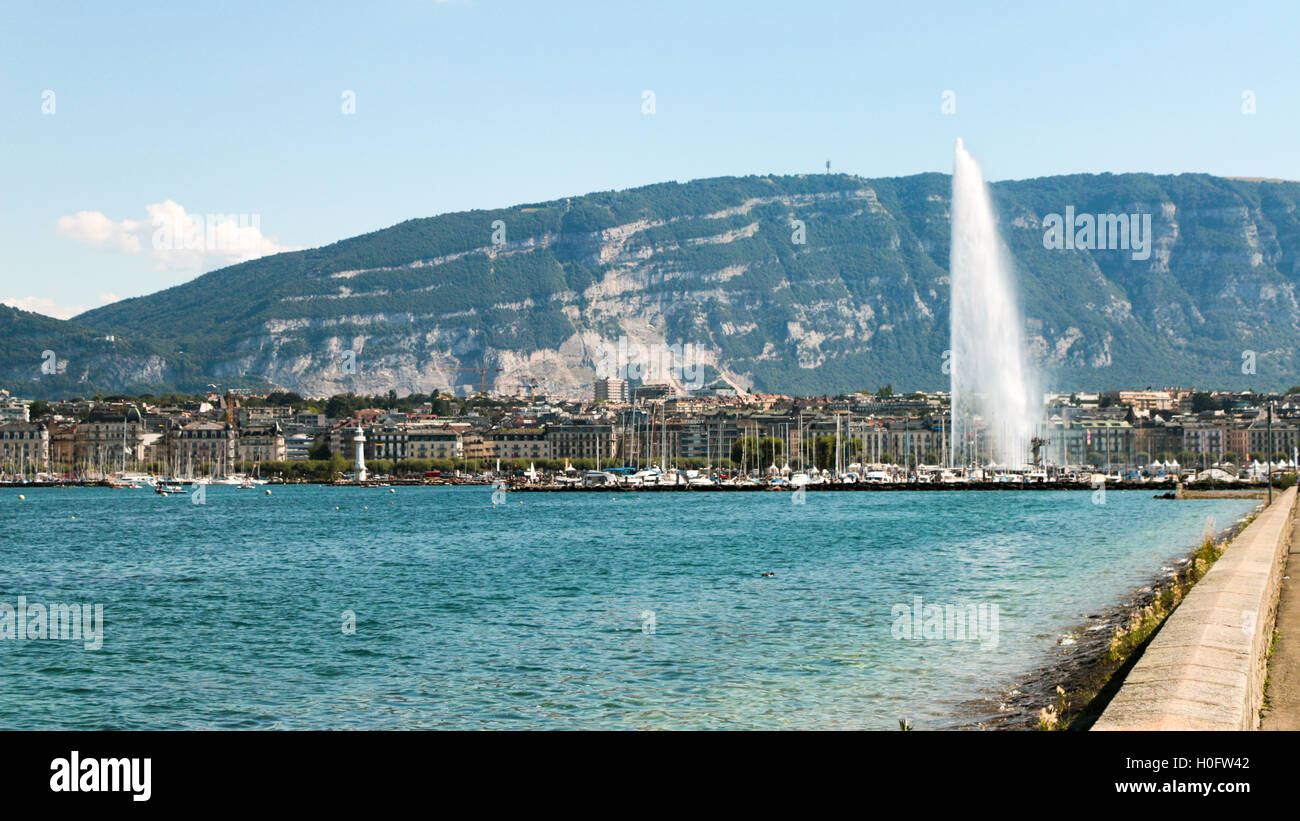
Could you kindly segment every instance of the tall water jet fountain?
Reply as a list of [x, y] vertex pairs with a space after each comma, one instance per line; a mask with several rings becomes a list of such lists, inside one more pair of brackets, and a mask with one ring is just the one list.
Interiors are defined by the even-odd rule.
[[1041, 413], [1041, 400], [1036, 396], [1025, 358], [1021, 313], [1016, 301], [1009, 257], [999, 235], [989, 194], [978, 165], [958, 138], [955, 148], [951, 216], [950, 283], [951, 465], [971, 465], [989, 459], [1000, 466], [1019, 467], [1029, 463], [1031, 444]]

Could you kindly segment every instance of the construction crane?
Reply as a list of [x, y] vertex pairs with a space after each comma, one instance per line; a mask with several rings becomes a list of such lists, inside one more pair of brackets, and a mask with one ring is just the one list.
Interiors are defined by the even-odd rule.
[[463, 371], [472, 371], [480, 374], [480, 393], [487, 395], [486, 381], [488, 372], [500, 373], [504, 370], [500, 368], [489, 368], [484, 366], [470, 368], [462, 367], [452, 368], [452, 370]]

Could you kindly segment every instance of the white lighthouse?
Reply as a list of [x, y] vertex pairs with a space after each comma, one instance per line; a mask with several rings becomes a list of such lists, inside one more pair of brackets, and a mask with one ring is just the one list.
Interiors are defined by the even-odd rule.
[[365, 438], [362, 428], [358, 425], [353, 440], [355, 444], [355, 456], [354, 471], [357, 481], [362, 482], [366, 481], [367, 477], [367, 471], [364, 460], [364, 450]]

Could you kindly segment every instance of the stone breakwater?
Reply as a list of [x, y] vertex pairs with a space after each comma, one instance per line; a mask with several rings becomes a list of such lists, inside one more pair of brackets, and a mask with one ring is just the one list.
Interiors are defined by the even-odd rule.
[[[808, 492], [933, 492], [956, 491], [1054, 491], [1068, 490], [1096, 492], [1100, 487], [1078, 482], [1035, 482], [1029, 483], [993, 482], [917, 483], [859, 483], [807, 485], [802, 488]], [[748, 485], [614, 485], [592, 486], [543, 484], [508, 485], [509, 492], [607, 493], [680, 492], [684, 493], [751, 492], [790, 493], [796, 489], [792, 486]], [[1166, 493], [1173, 499], [1175, 485], [1134, 482], [1105, 483], [1105, 491], [1144, 491], [1161, 494]], [[1249, 498], [1256, 498], [1267, 492], [1266, 485], [1234, 484], [1208, 484], [1200, 486], [1207, 490], [1232, 487]], [[1194, 498], [1218, 498], [1221, 494], [1207, 493]]]
[[1284, 492], [1234, 539], [1208, 573], [1197, 583], [1160, 628], [1092, 729], [1097, 730], [1249, 730], [1258, 728], [1266, 670], [1266, 658], [1273, 631], [1283, 568], [1296, 506], [1296, 487]]

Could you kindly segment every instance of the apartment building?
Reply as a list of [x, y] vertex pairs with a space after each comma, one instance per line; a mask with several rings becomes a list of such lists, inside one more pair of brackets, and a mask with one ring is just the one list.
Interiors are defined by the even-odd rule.
[[615, 456], [613, 430], [610, 424], [566, 424], [549, 426], [546, 431], [547, 442], [555, 459], [576, 458], [608, 460]]
[[173, 469], [177, 471], [199, 471], [202, 466], [233, 466], [236, 453], [236, 434], [232, 425], [222, 422], [199, 421], [186, 424], [169, 432], [170, 454]]
[[615, 404], [626, 404], [630, 398], [628, 381], [624, 379], [614, 378], [596, 379], [594, 387], [594, 397], [596, 402], [607, 402]]
[[539, 428], [500, 429], [491, 434], [491, 441], [494, 457], [504, 459], [522, 459], [539, 460], [552, 458], [550, 446], [545, 429]]
[[283, 432], [279, 424], [274, 422], [268, 425], [257, 426], [251, 425], [238, 427], [235, 445], [236, 461], [245, 462], [282, 461], [287, 457], [287, 443]]
[[44, 424], [27, 422], [10, 422], [0, 424], [0, 472], [15, 472], [47, 465], [50, 460], [50, 432]]

